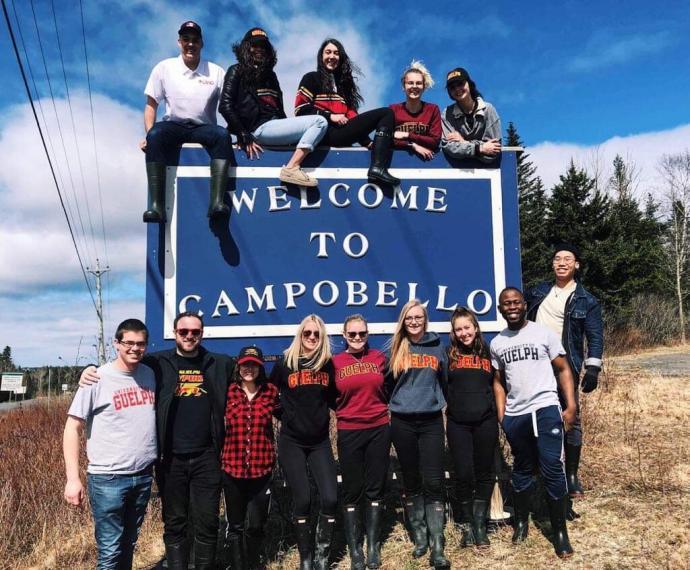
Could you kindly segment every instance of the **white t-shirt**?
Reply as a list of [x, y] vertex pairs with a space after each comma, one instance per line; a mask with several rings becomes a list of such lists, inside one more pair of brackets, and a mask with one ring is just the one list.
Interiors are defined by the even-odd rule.
[[577, 284], [574, 280], [571, 284], [563, 288], [554, 285], [539, 306], [535, 321], [546, 326], [554, 332], [562, 340], [565, 309], [567, 301], [570, 296], [575, 290]]
[[146, 468], [157, 458], [157, 448], [155, 407], [155, 377], [153, 371], [141, 363], [133, 373], [117, 369], [111, 361], [98, 369], [100, 379], [98, 383], [85, 387], [79, 387], [67, 414], [86, 421], [88, 472], [94, 474], [134, 474]]
[[555, 358], [566, 354], [559, 338], [550, 329], [528, 320], [525, 326], [516, 331], [506, 328], [493, 339], [490, 345], [493, 368], [504, 371], [507, 388], [506, 415], [513, 416], [526, 414], [548, 406], [559, 404], [556, 380], [551, 363]]
[[206, 124], [217, 124], [216, 117], [220, 94], [223, 86], [225, 72], [221, 67], [211, 62], [201, 59], [196, 70], [190, 70], [183, 61], [181, 55], [175, 58], [166, 59], [158, 63], [153, 69], [146, 85], [144, 93], [160, 103], [165, 100], [166, 110], [162, 120], [183, 123]]

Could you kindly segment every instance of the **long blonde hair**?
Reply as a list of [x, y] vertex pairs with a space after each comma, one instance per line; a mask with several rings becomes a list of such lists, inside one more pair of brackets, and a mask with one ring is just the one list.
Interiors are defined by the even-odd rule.
[[428, 320], [428, 313], [426, 307], [417, 299], [412, 299], [403, 306], [398, 319], [395, 331], [391, 340], [390, 347], [390, 351], [389, 368], [393, 373], [394, 378], [398, 378], [402, 373], [406, 372], [410, 365], [410, 341], [405, 326], [405, 319], [409, 311], [415, 307], [421, 307], [424, 314], [424, 332], [427, 332]]
[[302, 335], [307, 323], [311, 321], [317, 324], [319, 332], [319, 344], [313, 354], [304, 365], [306, 368], [317, 371], [323, 368], [327, 362], [331, 359], [332, 353], [331, 348], [324, 321], [317, 314], [310, 314], [305, 317], [299, 325], [296, 333], [290, 345], [284, 352], [285, 362], [288, 368], [292, 370], [298, 370], [299, 366], [299, 359], [302, 354]]

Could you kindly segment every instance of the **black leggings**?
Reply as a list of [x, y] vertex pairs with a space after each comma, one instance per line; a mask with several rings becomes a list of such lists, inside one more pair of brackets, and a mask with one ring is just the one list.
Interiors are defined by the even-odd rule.
[[471, 501], [474, 495], [477, 499], [489, 500], [493, 489], [494, 480], [493, 475], [493, 464], [498, 438], [498, 422], [495, 415], [490, 415], [483, 420], [476, 422], [456, 422], [448, 417], [446, 428], [448, 443], [452, 457], [455, 471], [457, 499], [461, 502]]
[[280, 463], [292, 493], [294, 517], [306, 517], [310, 516], [311, 500], [311, 488], [307, 470], [308, 466], [318, 490], [321, 504], [320, 512], [325, 515], [335, 516], [337, 507], [337, 473], [329, 439], [327, 438], [322, 442], [312, 445], [303, 444], [281, 433], [278, 444], [278, 454]]
[[371, 132], [382, 127], [386, 127], [392, 136], [395, 126], [395, 120], [393, 111], [387, 107], [383, 107], [368, 111], [351, 118], [345, 125], [335, 125], [330, 122], [325, 136], [321, 142], [322, 145], [337, 147], [348, 147], [358, 142], [363, 146], [367, 146], [370, 141], [368, 137]]
[[391, 414], [391, 436], [401, 468], [404, 490], [407, 497], [423, 494], [429, 502], [444, 501], [444, 488], [443, 484], [444, 472], [443, 464], [444, 444], [444, 431], [441, 411], [433, 413], [419, 414]]
[[390, 453], [390, 428], [389, 423], [381, 426], [367, 429], [347, 430], [338, 430], [338, 454], [342, 475], [342, 499], [344, 505], [357, 505], [364, 495], [368, 501], [381, 501], [384, 497], [384, 491], [388, 472]]
[[223, 472], [223, 486], [226, 516], [228, 523], [226, 537], [239, 536], [243, 532], [256, 537], [263, 536], [264, 528], [269, 513], [271, 493], [270, 486], [272, 478], [270, 474], [257, 478], [235, 478]]

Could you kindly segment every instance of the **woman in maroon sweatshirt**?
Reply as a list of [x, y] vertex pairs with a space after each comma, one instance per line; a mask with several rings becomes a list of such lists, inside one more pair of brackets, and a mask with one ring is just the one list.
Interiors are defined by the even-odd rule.
[[390, 449], [390, 432], [388, 407], [384, 391], [384, 378], [385, 356], [383, 352], [369, 348], [367, 322], [362, 315], [357, 314], [346, 318], [342, 332], [348, 347], [345, 351], [333, 357], [337, 393], [336, 410], [338, 433], [338, 453], [342, 476], [342, 492], [345, 532], [353, 570], [362, 570], [365, 566], [360, 509], [361, 498], [365, 497], [365, 522], [367, 541], [366, 567], [371, 568], [380, 568], [380, 528], [384, 506], [384, 489], [388, 472]]
[[421, 97], [426, 89], [431, 88], [434, 82], [427, 68], [420, 61], [412, 61], [411, 65], [403, 74], [401, 81], [406, 101], [390, 105], [395, 115], [395, 122], [394, 145], [396, 149], [407, 150], [416, 154], [423, 160], [430, 160], [438, 150], [440, 144], [442, 131], [440, 110], [437, 105], [423, 101]]

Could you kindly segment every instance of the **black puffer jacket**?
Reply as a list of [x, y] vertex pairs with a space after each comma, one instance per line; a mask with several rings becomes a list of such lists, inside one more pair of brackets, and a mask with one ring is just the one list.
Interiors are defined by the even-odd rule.
[[272, 70], [264, 87], [278, 92], [280, 105], [276, 115], [273, 109], [268, 115], [265, 109], [257, 95], [255, 90], [248, 89], [242, 80], [242, 74], [238, 63], [229, 67], [226, 73], [219, 105], [219, 111], [226, 121], [230, 132], [238, 137], [239, 144], [243, 146], [253, 141], [252, 132], [267, 120], [286, 118], [282, 101], [282, 94], [276, 74]]

